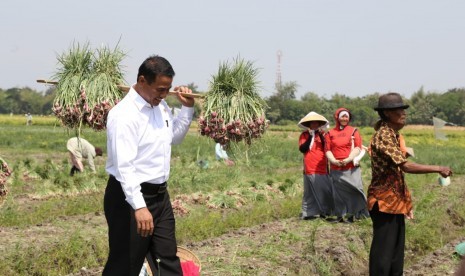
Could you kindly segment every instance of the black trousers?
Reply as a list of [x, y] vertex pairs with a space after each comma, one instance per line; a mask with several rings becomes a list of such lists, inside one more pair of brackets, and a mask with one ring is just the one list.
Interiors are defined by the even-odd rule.
[[80, 173], [80, 171], [77, 167], [73, 165], [70, 172], [70, 176], [74, 176], [75, 173]]
[[377, 202], [369, 213], [373, 223], [373, 238], [370, 251], [369, 264], [369, 272], [370, 276], [386, 276], [403, 275], [403, 274], [405, 239], [405, 219], [403, 214], [392, 214], [380, 212], [379, 209]]
[[176, 256], [177, 248], [175, 233], [175, 220], [168, 192], [160, 193], [153, 193], [142, 190], [147, 207], [153, 216], [155, 229], [153, 235], [145, 238], [137, 234], [137, 229], [133, 209], [125, 200], [125, 196], [120, 183], [114, 177], [110, 176], [105, 192], [104, 201], [104, 207], [105, 215], [108, 225], [109, 247], [109, 256], [102, 275], [115, 276], [138, 276], [141, 270], [146, 255], [151, 263], [156, 265], [152, 269], [153, 275], [174, 276], [182, 275], [182, 271], [179, 258]]

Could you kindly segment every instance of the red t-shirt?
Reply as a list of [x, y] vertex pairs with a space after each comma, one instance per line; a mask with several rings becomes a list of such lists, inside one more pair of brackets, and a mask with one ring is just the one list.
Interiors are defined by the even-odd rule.
[[[351, 126], [347, 126], [342, 129], [336, 128], [331, 129], [326, 137], [326, 151], [331, 151], [337, 160], [342, 160], [348, 157], [351, 151], [352, 147], [352, 134], [354, 137], [354, 147], [362, 148], [362, 140], [360, 134], [358, 130]], [[350, 162], [343, 167], [339, 167], [331, 164], [331, 169], [338, 170], [348, 170], [354, 167], [353, 162]]]
[[[315, 132], [315, 135], [312, 147], [310, 150], [304, 153], [303, 161], [304, 169], [304, 174], [327, 174], [327, 159], [325, 155], [323, 143], [318, 132]], [[306, 142], [310, 135], [308, 131], [304, 131], [306, 132], [302, 132], [299, 138], [299, 147]], [[326, 133], [321, 133], [324, 140]]]

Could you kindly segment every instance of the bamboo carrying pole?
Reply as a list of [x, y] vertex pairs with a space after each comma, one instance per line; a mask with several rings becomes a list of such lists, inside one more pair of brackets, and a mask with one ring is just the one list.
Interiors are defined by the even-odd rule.
[[[195, 94], [183, 93], [174, 91], [169, 91], [169, 95], [175, 95], [178, 93], [180, 93], [182, 96], [192, 98], [201, 98], [205, 96], [200, 94]], [[38, 79], [37, 82], [40, 83], [55, 85], [59, 84], [58, 83], [57, 81], [51, 81], [42, 79]], [[130, 87], [128, 86], [122, 85], [118, 85], [118, 88], [122, 91], [126, 93], [129, 91]]]

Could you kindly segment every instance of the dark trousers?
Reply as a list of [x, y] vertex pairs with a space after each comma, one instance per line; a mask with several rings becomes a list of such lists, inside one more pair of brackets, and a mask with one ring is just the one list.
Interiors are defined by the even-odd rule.
[[156, 265], [152, 269], [153, 275], [161, 275], [165, 276], [172, 275], [182, 275], [182, 271], [179, 258], [176, 256], [177, 248], [175, 233], [175, 220], [168, 192], [160, 193], [152, 193], [142, 190], [147, 207], [153, 216], [155, 229], [153, 235], [145, 238], [137, 234], [137, 229], [133, 209], [125, 200], [125, 196], [120, 183], [114, 177], [110, 176], [105, 192], [104, 201], [104, 207], [105, 215], [108, 225], [109, 247], [109, 256], [102, 275], [115, 276], [119, 275], [124, 276], [136, 276], [140, 273], [144, 260], [146, 256], [151, 259], [149, 262]]
[[405, 239], [405, 219], [403, 214], [392, 214], [380, 212], [377, 202], [369, 213], [373, 223], [373, 238], [370, 251], [369, 268], [369, 272], [370, 276], [386, 276], [403, 275], [403, 274]]
[[80, 173], [80, 171], [77, 167], [73, 165], [70, 172], [70, 176], [74, 176], [75, 173]]

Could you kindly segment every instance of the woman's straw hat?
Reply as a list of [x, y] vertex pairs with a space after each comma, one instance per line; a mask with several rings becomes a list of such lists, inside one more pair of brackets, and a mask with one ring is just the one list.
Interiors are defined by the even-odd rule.
[[320, 123], [320, 127], [328, 123], [328, 120], [323, 116], [313, 111], [309, 113], [299, 121], [298, 126], [304, 128], [309, 128], [310, 126], [310, 122], [315, 121], [316, 121]]

